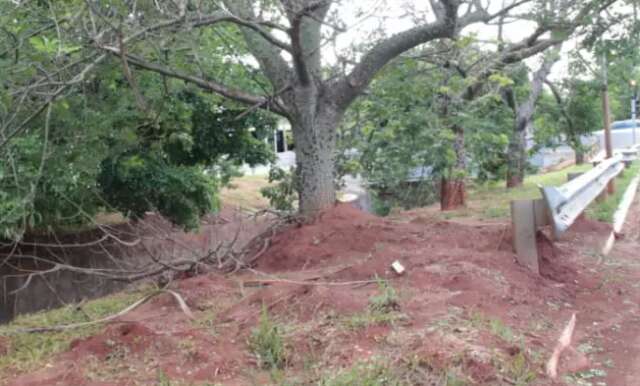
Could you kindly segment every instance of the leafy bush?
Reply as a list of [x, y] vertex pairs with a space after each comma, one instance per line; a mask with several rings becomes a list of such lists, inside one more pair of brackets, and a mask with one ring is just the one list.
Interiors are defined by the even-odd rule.
[[98, 180], [99, 185], [106, 200], [117, 209], [132, 218], [141, 218], [145, 212], [156, 210], [175, 224], [182, 226], [186, 229], [194, 229], [198, 227], [201, 216], [218, 209], [217, 193], [218, 187], [215, 179], [204, 172], [203, 168], [195, 166], [178, 166], [167, 163], [156, 154], [144, 155], [125, 155], [106, 159], [102, 164]]
[[295, 172], [289, 172], [274, 165], [270, 170], [268, 180], [272, 185], [261, 189], [261, 194], [270, 201], [270, 204], [274, 209], [282, 211], [293, 211], [298, 198], [298, 189], [297, 180], [295, 176]]
[[19, 239], [26, 231], [45, 230], [53, 224], [60, 226], [78, 225], [87, 222], [104, 205], [95, 193], [95, 174], [102, 149], [96, 146], [91, 153], [84, 154], [75, 144], [61, 141], [44, 146], [42, 135], [31, 134], [16, 138], [0, 157], [0, 238]]
[[[239, 173], [239, 167], [244, 163], [267, 163], [274, 159], [273, 153], [263, 140], [277, 122], [268, 114], [256, 112], [237, 119], [242, 110], [221, 104], [212, 96], [182, 88], [166, 95], [157, 95], [166, 105], [153, 121], [130, 106], [135, 104], [129, 89], [121, 87], [121, 70], [106, 67], [102, 73], [101, 81], [89, 86], [86, 93], [63, 98], [53, 106], [48, 139], [43, 132], [44, 118], [40, 117], [0, 155], [0, 238], [18, 240], [26, 232], [52, 230], [89, 224], [97, 213], [114, 208], [133, 218], [141, 217], [146, 211], [156, 210], [173, 222], [187, 229], [198, 227], [199, 216], [218, 209], [218, 189]], [[158, 79], [144, 73], [138, 80], [151, 88], [158, 86]]]

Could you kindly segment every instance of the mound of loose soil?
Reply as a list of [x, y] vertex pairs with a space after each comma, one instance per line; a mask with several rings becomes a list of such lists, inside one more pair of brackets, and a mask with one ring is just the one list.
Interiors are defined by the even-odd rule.
[[[424, 377], [436, 379], [451, 368], [462, 373], [471, 385], [508, 385], [528, 370], [537, 378], [536, 385], [556, 384], [545, 378], [541, 367], [572, 312], [579, 312], [575, 347], [594, 333], [592, 321], [623, 309], [622, 301], [612, 301], [603, 291], [606, 273], [593, 268], [596, 263], [588, 251], [601, 238], [604, 227], [593, 222], [581, 223], [555, 244], [541, 234], [538, 241], [543, 258], [541, 277], [514, 263], [509, 224], [488, 224], [441, 221], [407, 213], [402, 221], [374, 217], [343, 203], [323, 213], [314, 223], [289, 228], [275, 236], [269, 249], [259, 260], [255, 269], [227, 277], [212, 273], [185, 279], [173, 284], [197, 317], [189, 321], [169, 294], [156, 298], [124, 317], [120, 324], [109, 325], [97, 335], [73, 343], [69, 351], [52, 360], [52, 367], [27, 375], [17, 375], [4, 383], [14, 386], [30, 385], [33, 379], [56, 379], [58, 385], [73, 379], [74, 384], [156, 384], [159, 371], [178, 381], [219, 383], [227, 385], [271, 384], [269, 373], [261, 370], [248, 342], [264, 308], [283, 332], [288, 352], [285, 374], [313, 380], [308, 369], [334, 371], [368, 359], [381, 357], [400, 368], [410, 359]], [[396, 296], [394, 308], [381, 316], [372, 312], [371, 303], [384, 294], [375, 279], [385, 277]], [[575, 360], [565, 358], [561, 369], [566, 373], [587, 362], [578, 353]], [[640, 295], [640, 289], [616, 282], [615, 287], [628, 297]], [[402, 276], [392, 272], [389, 265], [398, 259], [407, 269]], [[96, 360], [118, 364], [117, 372], [96, 364]], [[640, 279], [640, 269], [632, 272]], [[65, 379], [57, 377], [65, 370]]]
[[351, 255], [361, 255], [369, 252], [376, 243], [386, 238], [395, 237], [387, 232], [393, 229], [385, 224], [385, 220], [363, 212], [348, 204], [340, 204], [335, 207], [322, 213], [314, 222], [306, 225], [293, 227], [277, 235], [272, 241], [272, 245], [266, 254], [260, 259], [258, 267], [268, 271], [305, 269], [313, 267]]

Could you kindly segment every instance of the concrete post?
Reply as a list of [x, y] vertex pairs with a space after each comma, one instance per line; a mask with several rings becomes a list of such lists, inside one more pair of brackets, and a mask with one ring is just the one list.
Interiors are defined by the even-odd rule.
[[513, 236], [513, 243], [518, 263], [528, 268], [535, 273], [539, 275], [539, 257], [537, 248], [536, 237], [537, 230], [536, 221], [536, 208], [533, 200], [515, 200], [511, 202], [511, 213]]

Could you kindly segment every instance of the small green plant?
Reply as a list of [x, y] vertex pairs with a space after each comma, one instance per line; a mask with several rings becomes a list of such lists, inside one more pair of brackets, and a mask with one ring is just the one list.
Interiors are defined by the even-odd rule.
[[280, 369], [285, 367], [287, 360], [286, 349], [282, 332], [280, 327], [271, 320], [265, 306], [263, 306], [258, 325], [253, 331], [249, 340], [249, 345], [253, 353], [256, 355], [259, 367], [266, 369]]
[[371, 297], [369, 300], [369, 310], [374, 313], [388, 313], [399, 309], [398, 296], [396, 290], [386, 281], [380, 278], [377, 278], [377, 282], [379, 294]]
[[493, 335], [497, 336], [508, 342], [513, 342], [515, 339], [515, 334], [511, 328], [503, 323], [500, 319], [489, 319], [489, 329]]
[[494, 335], [502, 339], [507, 342], [511, 343], [516, 340], [516, 335], [512, 329], [508, 326], [501, 320], [496, 318], [490, 318], [479, 312], [472, 312], [470, 322], [473, 327], [480, 329], [486, 329]]
[[158, 370], [157, 375], [157, 386], [172, 386], [172, 383], [168, 376], [162, 370]]
[[398, 296], [396, 290], [385, 280], [377, 278], [378, 289], [378, 293], [369, 299], [368, 309], [364, 312], [355, 314], [345, 320], [345, 324], [348, 328], [355, 329], [366, 327], [371, 325], [388, 324], [407, 317], [403, 314], [396, 312], [400, 309]]
[[503, 370], [508, 379], [515, 385], [520, 386], [524, 386], [529, 384], [536, 379], [536, 372], [531, 366], [524, 352], [521, 350], [503, 365]]

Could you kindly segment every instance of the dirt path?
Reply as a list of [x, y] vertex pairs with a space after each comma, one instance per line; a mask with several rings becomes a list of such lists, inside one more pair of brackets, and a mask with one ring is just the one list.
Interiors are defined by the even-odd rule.
[[636, 198], [623, 229], [624, 234], [616, 243], [608, 257], [597, 256], [599, 263], [595, 268], [602, 274], [601, 281], [596, 287], [578, 294], [576, 304], [581, 322], [582, 330], [579, 334], [580, 342], [578, 349], [586, 354], [593, 361], [590, 369], [574, 377], [578, 384], [583, 385], [633, 386], [640, 385], [640, 199]]

